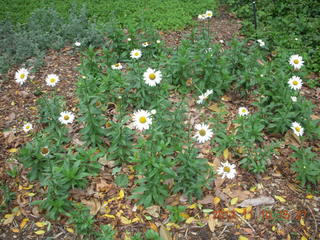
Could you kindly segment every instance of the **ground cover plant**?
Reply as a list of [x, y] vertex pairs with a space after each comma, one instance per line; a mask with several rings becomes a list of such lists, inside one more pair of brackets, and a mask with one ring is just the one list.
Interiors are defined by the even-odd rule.
[[[4, 167], [6, 179], [1, 182], [1, 237], [8, 238], [15, 235], [46, 239], [56, 238], [97, 239], [229, 239], [235, 235], [239, 240], [280, 236], [289, 239], [316, 239], [319, 235], [317, 228], [320, 174], [319, 155], [319, 108], [306, 93], [305, 79], [310, 73], [307, 67], [308, 63], [298, 50], [283, 48], [272, 54], [271, 43], [266, 40], [247, 38], [216, 42], [211, 27], [214, 12], [205, 8], [193, 16], [196, 25], [178, 46], [168, 47], [160, 33], [143, 19], [139, 27], [124, 29], [117, 18], [106, 24], [101, 44], [95, 45], [78, 38], [66, 50], [70, 60], [74, 54], [80, 58], [73, 70], [72, 77], [57, 64], [50, 66], [34, 84], [33, 80], [37, 71], [32, 72], [29, 65], [23, 64], [14, 70], [9, 82], [22, 97], [33, 95], [31, 101], [19, 102], [19, 107], [33, 109], [35, 114], [25, 115], [17, 128], [3, 131], [4, 141], [10, 145]], [[75, 83], [69, 96], [68, 78]], [[10, 209], [16, 198], [18, 205]], [[282, 190], [288, 185], [292, 192]], [[17, 190], [16, 195], [7, 185]], [[301, 204], [292, 205], [293, 199]], [[17, 135], [23, 140], [16, 142]], [[62, 224], [54, 230], [55, 224]], [[10, 186], [12, 180], [17, 182]]]

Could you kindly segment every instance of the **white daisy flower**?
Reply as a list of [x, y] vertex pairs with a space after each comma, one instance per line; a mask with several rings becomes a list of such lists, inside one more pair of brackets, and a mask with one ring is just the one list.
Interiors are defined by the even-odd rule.
[[245, 116], [249, 114], [249, 113], [248, 109], [244, 107], [240, 107], [238, 111], [239, 115], [241, 116]]
[[260, 39], [258, 39], [257, 42], [259, 43], [260, 47], [264, 47], [265, 46], [265, 42]]
[[72, 123], [75, 117], [73, 113], [66, 111], [63, 112], [62, 113], [61, 111], [60, 116], [58, 120], [63, 124], [67, 124]]
[[81, 42], [76, 41], [74, 44], [76, 47], [80, 47], [81, 46]]
[[294, 102], [297, 102], [297, 97], [295, 96], [291, 96], [291, 100]]
[[199, 16], [198, 14], [198, 19], [201, 20], [205, 20], [206, 18], [206, 14], [200, 14]]
[[155, 115], [157, 111], [154, 109], [152, 109], [151, 112], [152, 115]]
[[23, 131], [27, 133], [28, 132], [33, 129], [33, 125], [30, 123], [26, 123], [23, 127]]
[[298, 38], [295, 38], [295, 41], [298, 41]]
[[55, 74], [49, 74], [46, 79], [46, 81], [47, 85], [53, 87], [60, 81], [59, 77]]
[[213, 133], [211, 129], [209, 129], [209, 126], [203, 123], [201, 124], [197, 124], [195, 125], [196, 133], [194, 137], [199, 143], [203, 143], [211, 139], [209, 138], [212, 138], [213, 134]]
[[141, 50], [137, 49], [133, 49], [135, 50], [132, 50], [130, 54], [131, 58], [135, 59], [139, 59], [142, 55], [142, 54]]
[[205, 93], [199, 96], [199, 100], [197, 102], [198, 104], [202, 104], [204, 100], [206, 100], [213, 92], [213, 90], [207, 90]]
[[223, 163], [221, 163], [222, 166], [217, 170], [218, 174], [222, 175], [222, 179], [223, 178], [227, 177], [229, 179], [233, 179], [236, 175], [236, 169], [235, 171], [236, 166], [233, 164], [231, 164], [227, 162]]
[[303, 83], [302, 82], [301, 78], [296, 76], [294, 76], [290, 78], [288, 82], [289, 85], [291, 89], [297, 90], [301, 89]]
[[47, 156], [50, 152], [50, 151], [48, 147], [49, 146], [44, 146], [46, 147], [42, 147], [40, 150], [41, 155], [43, 156]]
[[154, 86], [155, 86], [160, 83], [162, 79], [162, 75], [160, 71], [157, 71], [153, 69], [149, 68], [148, 68], [144, 74], [143, 77], [144, 75], [144, 80], [146, 84], [153, 87]]
[[132, 39], [131, 38], [127, 38], [127, 40], [129, 43]]
[[159, 44], [161, 43], [161, 40], [156, 40], [156, 43]]
[[145, 47], [149, 46], [150, 44], [150, 43], [146, 41], [147, 42], [142, 43], [142, 46]]
[[27, 69], [23, 68], [19, 69], [15, 74], [15, 81], [21, 85], [26, 81], [29, 73]]
[[117, 63], [111, 66], [112, 69], [121, 70], [123, 67], [121, 63]]
[[294, 68], [295, 69], [300, 69], [303, 65], [304, 61], [303, 61], [301, 56], [297, 55], [292, 55], [289, 60], [290, 66], [291, 64]]
[[224, 40], [219, 40], [219, 41], [222, 45], [224, 42]]
[[292, 131], [293, 129], [294, 134], [296, 134], [298, 136], [302, 136], [304, 132], [304, 128], [302, 128], [302, 127], [299, 123], [295, 122], [293, 122], [291, 126]]
[[134, 111], [133, 119], [135, 127], [136, 128], [142, 131], [143, 130], [149, 129], [149, 127], [152, 123], [151, 113], [147, 111], [143, 110], [139, 110], [135, 112]]
[[207, 10], [205, 14], [206, 18], [211, 18], [213, 16], [213, 12], [211, 10]]

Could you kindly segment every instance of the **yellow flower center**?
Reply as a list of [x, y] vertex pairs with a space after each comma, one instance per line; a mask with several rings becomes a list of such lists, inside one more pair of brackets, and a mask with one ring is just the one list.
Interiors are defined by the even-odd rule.
[[301, 128], [302, 127], [297, 126], [296, 128], [295, 126], [295, 130], [298, 132], [300, 132]]
[[53, 78], [51, 78], [50, 81], [51, 83], [55, 83], [56, 80]]
[[63, 120], [67, 120], [66, 121], [70, 119], [71, 118], [67, 115], [66, 114], [63, 118], [65, 119]]
[[40, 148], [42, 149], [40, 150], [43, 155], [45, 155], [49, 153], [49, 149], [46, 147], [42, 147], [44, 148]]
[[119, 67], [121, 65], [118, 63], [114, 65], [116, 66], [114, 67]]
[[230, 173], [229, 172], [231, 171], [230, 167], [227, 167], [227, 166], [223, 168], [224, 172]]
[[201, 136], [205, 136], [206, 135], [206, 131], [203, 129], [202, 128], [199, 132], [200, 137]]
[[156, 77], [157, 76], [153, 73], [152, 73], [150, 74], [149, 75], [149, 79], [154, 80]]
[[20, 73], [20, 77], [22, 80], [25, 76], [26, 75], [22, 73], [21, 75]]
[[28, 125], [27, 124], [26, 129], [30, 129], [30, 125]]
[[295, 64], [299, 64], [299, 61], [300, 60], [296, 59], [293, 61]]
[[245, 113], [246, 113], [246, 109], [242, 109], [242, 112]]
[[146, 117], [143, 116], [139, 118], [139, 122], [143, 124], [146, 123], [147, 120]]
[[139, 56], [139, 52], [135, 52], [134, 54], [135, 56]]
[[296, 86], [297, 84], [298, 86], [298, 81], [295, 80], [291, 83]]

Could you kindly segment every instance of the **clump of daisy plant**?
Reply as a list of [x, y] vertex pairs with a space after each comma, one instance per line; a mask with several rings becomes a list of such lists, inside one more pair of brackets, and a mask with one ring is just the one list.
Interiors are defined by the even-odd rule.
[[59, 77], [55, 74], [49, 74], [46, 78], [46, 84], [49, 86], [53, 87], [60, 81]]
[[149, 111], [143, 110], [139, 110], [135, 112], [134, 111], [133, 117], [133, 121], [135, 128], [141, 131], [149, 129], [150, 125], [152, 124], [152, 120], [151, 115], [152, 115]]
[[224, 162], [226, 163], [221, 163], [222, 166], [217, 170], [218, 174], [222, 175], [222, 178], [226, 178], [225, 177], [229, 179], [233, 179], [236, 175], [236, 168], [235, 170], [236, 166], [233, 164], [228, 163], [230, 162]]
[[23, 68], [19, 69], [15, 74], [15, 81], [21, 85], [26, 81], [29, 73], [27, 69]]
[[115, 63], [117, 64], [113, 64], [111, 67], [112, 69], [117, 70], [121, 70], [123, 67], [121, 63]]
[[297, 70], [301, 68], [303, 65], [304, 61], [303, 61], [301, 56], [297, 55], [292, 55], [289, 60], [289, 64], [293, 66], [295, 70], [296, 68]]
[[288, 82], [290, 88], [294, 90], [300, 90], [302, 86], [303, 83], [302, 82], [301, 78], [297, 76], [294, 76], [290, 78]]
[[238, 111], [239, 115], [241, 116], [245, 116], [249, 114], [249, 113], [248, 109], [244, 107], [240, 107]]
[[197, 104], [201, 104], [205, 101], [203, 100], [207, 100], [209, 96], [213, 93], [213, 90], [209, 89], [211, 90], [208, 90], [203, 94], [199, 96], [199, 100], [197, 100]]
[[26, 123], [25, 125], [24, 123], [23, 130], [23, 131], [27, 133], [28, 132], [33, 129], [33, 125], [30, 123]]
[[196, 133], [194, 137], [199, 143], [203, 143], [211, 139], [213, 135], [213, 133], [211, 129], [208, 127], [210, 126], [203, 123], [200, 124], [197, 124], [195, 125]]
[[141, 50], [137, 49], [135, 49], [130, 52], [130, 57], [133, 59], [137, 59], [141, 58], [142, 54]]
[[293, 130], [294, 134], [298, 136], [302, 136], [304, 132], [304, 128], [302, 128], [302, 127], [299, 123], [295, 122], [294, 121], [291, 125], [291, 129]]
[[61, 111], [60, 115], [59, 119], [58, 119], [61, 123], [66, 125], [71, 123], [73, 122], [75, 117], [73, 113], [66, 111], [62, 112]]
[[144, 74], [143, 73], [144, 80], [146, 84], [152, 87], [157, 85], [158, 83], [159, 85], [162, 79], [162, 76], [161, 71], [157, 70], [159, 71], [153, 70], [155, 69], [148, 68]]

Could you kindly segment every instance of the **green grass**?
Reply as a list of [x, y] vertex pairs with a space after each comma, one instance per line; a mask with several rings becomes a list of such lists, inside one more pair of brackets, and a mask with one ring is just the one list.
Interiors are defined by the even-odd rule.
[[16, 23], [25, 23], [35, 9], [46, 7], [54, 7], [58, 12], [64, 16], [68, 16], [68, 12], [72, 5], [75, 4], [80, 7], [84, 4], [87, 6], [91, 18], [96, 18], [100, 23], [107, 22], [111, 16], [116, 16], [119, 22], [125, 26], [129, 24], [139, 24], [143, 20], [157, 28], [163, 30], [180, 29], [188, 25], [192, 24], [192, 19], [199, 14], [199, 13], [209, 9], [213, 10], [217, 7], [216, 0], [120, 0], [116, 1], [110, 0], [93, 0], [89, 1], [83, 0], [54, 0], [49, 1], [45, 0], [2, 0], [3, 3], [0, 12], [0, 20], [7, 18]]

